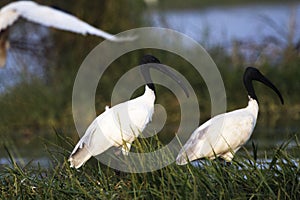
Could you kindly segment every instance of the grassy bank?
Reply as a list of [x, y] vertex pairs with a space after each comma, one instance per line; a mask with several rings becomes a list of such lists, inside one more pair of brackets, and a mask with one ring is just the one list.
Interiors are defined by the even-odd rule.
[[[27, 165], [19, 166], [11, 155], [10, 159], [11, 165], [4, 168], [0, 171], [0, 185], [1, 189], [0, 194], [0, 199], [113, 199], [296, 199], [300, 199], [300, 159], [296, 160], [285, 150], [293, 143], [292, 151], [296, 153], [300, 151], [300, 144], [298, 138], [294, 137], [292, 139], [284, 143], [275, 150], [271, 156], [262, 161], [256, 158], [256, 148], [254, 145], [252, 153], [244, 151], [244, 155], [236, 156], [232, 165], [224, 165], [223, 161], [200, 161], [200, 166], [196, 166], [189, 164], [185, 166], [178, 166], [174, 163], [159, 170], [145, 173], [127, 173], [118, 171], [103, 165], [94, 158], [87, 163], [84, 167], [78, 170], [70, 169], [65, 160], [70, 153], [65, 149], [60, 148], [61, 144], [53, 144], [49, 146], [52, 159], [48, 169], [37, 166], [33, 167], [29, 162]], [[149, 143], [145, 142], [141, 142], [135, 148], [149, 148]], [[67, 146], [71, 145], [65, 137], [61, 142]], [[143, 164], [147, 165], [147, 161]]]

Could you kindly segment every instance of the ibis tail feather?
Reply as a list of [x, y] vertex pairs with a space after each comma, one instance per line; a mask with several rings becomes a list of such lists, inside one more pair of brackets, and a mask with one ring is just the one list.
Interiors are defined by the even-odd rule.
[[79, 148], [72, 154], [71, 154], [70, 158], [68, 160], [70, 163], [70, 167], [75, 167], [77, 169], [81, 167], [86, 161], [90, 159], [92, 155], [85, 146], [84, 144], [82, 147], [83, 148]]

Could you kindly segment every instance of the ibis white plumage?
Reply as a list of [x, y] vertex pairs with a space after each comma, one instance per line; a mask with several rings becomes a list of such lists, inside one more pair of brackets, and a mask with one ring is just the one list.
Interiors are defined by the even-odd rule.
[[40, 24], [47, 27], [52, 27], [58, 29], [72, 32], [84, 35], [88, 34], [98, 36], [111, 41], [129, 41], [134, 39], [134, 37], [122, 38], [124, 37], [118, 37], [96, 28], [83, 21], [72, 15], [50, 7], [38, 4], [34, 2], [30, 1], [16, 1], [18, 2], [13, 2], [5, 6], [0, 9], [0, 49], [0, 66], [4, 66], [6, 59], [6, 51], [9, 47], [9, 44], [7, 40], [7, 33], [5, 33], [9, 27], [12, 25], [21, 17], [29, 21]]
[[149, 68], [153, 68], [162, 72], [174, 79], [182, 88], [188, 97], [188, 93], [186, 87], [181, 82], [178, 77], [165, 67], [158, 64], [160, 63], [158, 59], [150, 55], [147, 55], [142, 58], [141, 65], [141, 72], [146, 82], [145, 90], [144, 94], [134, 99], [121, 103], [110, 108], [106, 107], [105, 111], [95, 119], [87, 129], [84, 135], [77, 144], [72, 152], [70, 157], [68, 160], [70, 163], [70, 167], [80, 168], [90, 157], [98, 155], [104, 152], [111, 147], [121, 147], [124, 155], [127, 155], [130, 149], [132, 143], [144, 129], [149, 122], [151, 121], [154, 110], [155, 92], [155, 88], [151, 78]]
[[203, 158], [214, 159], [220, 157], [229, 162], [233, 159], [235, 152], [248, 141], [255, 127], [259, 109], [257, 97], [252, 84], [252, 80], [260, 81], [275, 91], [283, 104], [283, 99], [281, 94], [277, 88], [263, 75], [259, 71], [258, 69], [252, 67], [248, 67], [245, 71], [243, 79], [245, 87], [248, 93], [249, 102], [247, 107], [230, 112], [218, 115], [210, 119], [195, 130], [180, 151], [176, 159], [176, 163], [179, 165], [183, 165], [194, 160]]

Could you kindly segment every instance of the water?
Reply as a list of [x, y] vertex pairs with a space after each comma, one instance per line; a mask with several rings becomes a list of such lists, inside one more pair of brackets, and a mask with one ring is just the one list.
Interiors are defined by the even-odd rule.
[[[187, 35], [202, 43], [204, 45], [218, 45], [225, 46], [230, 45], [232, 40], [241, 40], [246, 41], [250, 39], [256, 42], [262, 42], [271, 36], [277, 38], [287, 38], [290, 30], [289, 26], [292, 19], [300, 20], [300, 3], [294, 3], [296, 4], [260, 5], [250, 5], [230, 7], [213, 7], [205, 9], [199, 9], [179, 11], [151, 10], [147, 15], [151, 20], [154, 26], [171, 28]], [[300, 37], [300, 26], [298, 25], [294, 31], [294, 35], [293, 42], [299, 41]]]
[[[50, 166], [51, 165], [50, 162], [49, 158], [45, 156], [45, 157], [32, 158], [30, 157], [15, 158], [14, 163], [15, 161], [18, 165], [25, 166], [29, 164], [31, 166], [40, 166], [42, 168], [46, 168]], [[4, 158], [0, 158], [0, 167], [3, 166], [8, 166], [12, 167], [13, 165], [12, 161], [10, 159], [6, 158], [2, 157]]]
[[[273, 160], [271, 159], [257, 159], [255, 163], [251, 163], [248, 161], [247, 160], [247, 164], [252, 165], [254, 164], [258, 169], [266, 169], [270, 168], [270, 164], [271, 164]], [[208, 162], [204, 160], [200, 160], [202, 161], [196, 160], [198, 161], [193, 161], [191, 164], [196, 167], [198, 167], [200, 168], [204, 166], [209, 165], [209, 162]], [[299, 160], [297, 159], [291, 161], [294, 167], [299, 167]], [[239, 170], [248, 169], [246, 168], [250, 166], [246, 166], [242, 166], [244, 167], [239, 166]], [[282, 170], [281, 168], [277, 163], [276, 165], [277, 169]], [[289, 164], [284, 160], [282, 161], [286, 164]], [[246, 176], [245, 178], [247, 178]], [[225, 162], [224, 163], [225, 165]]]
[[9, 35], [9, 42], [10, 46], [7, 52], [6, 63], [4, 67], [0, 71], [0, 93], [6, 92], [8, 88], [12, 87], [24, 79], [30, 81], [34, 77], [43, 77], [45, 72], [44, 71], [46, 65], [51, 54], [49, 49], [53, 48], [52, 47], [52, 40], [49, 28], [33, 23], [28, 22], [24, 20], [20, 20], [10, 28]]

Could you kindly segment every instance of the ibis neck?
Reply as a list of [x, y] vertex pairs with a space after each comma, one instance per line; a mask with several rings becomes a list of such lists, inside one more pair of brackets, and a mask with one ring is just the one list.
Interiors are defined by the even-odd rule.
[[254, 101], [255, 99], [258, 104], [258, 100], [257, 97], [255, 93], [255, 91], [253, 87], [252, 80], [246, 79], [244, 79], [244, 85], [248, 93], [249, 98], [253, 99]]
[[150, 75], [149, 66], [142, 66], [141, 70], [142, 76], [143, 74], [144, 79], [146, 82], [146, 86], [154, 92], [155, 95], [156, 93], [155, 87], [153, 83]]
[[257, 100], [253, 99], [252, 97], [248, 96], [249, 98], [247, 109], [255, 116], [256, 119], [258, 114], [259, 108]]
[[155, 95], [156, 93], [155, 87], [153, 83], [147, 83], [146, 86], [146, 88], [149, 87], [147, 88], [152, 90]]
[[144, 100], [146, 101], [151, 105], [153, 105], [155, 100], [155, 93], [152, 89], [148, 87], [148, 85], [145, 86], [145, 91], [143, 97], [147, 98]]

